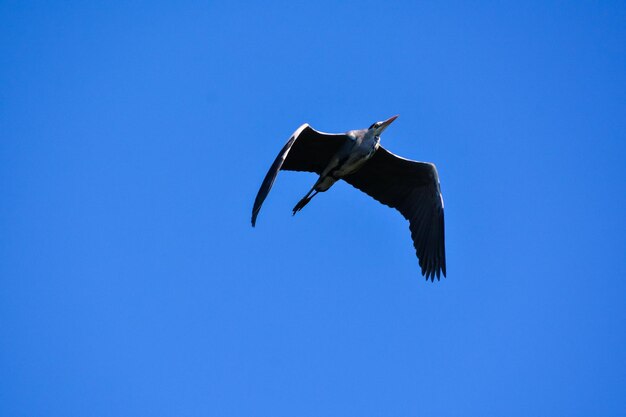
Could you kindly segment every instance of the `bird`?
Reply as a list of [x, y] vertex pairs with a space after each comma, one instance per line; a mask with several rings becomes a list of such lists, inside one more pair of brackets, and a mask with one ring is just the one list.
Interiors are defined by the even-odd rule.
[[383, 121], [374, 122], [368, 129], [351, 130], [340, 134], [322, 132], [314, 129], [307, 123], [301, 125], [291, 136], [278, 154], [266, 175], [257, 194], [253, 206], [251, 223], [254, 228], [261, 207], [271, 189], [280, 170], [313, 172], [320, 176], [308, 192], [293, 208], [293, 215], [302, 210], [318, 193], [328, 191], [339, 179], [344, 181], [383, 204], [399, 211], [409, 222], [409, 228], [423, 277], [432, 281], [446, 275], [444, 216], [444, 204], [437, 170], [434, 164], [416, 161], [397, 156], [380, 145], [380, 136], [399, 115], [395, 115]]

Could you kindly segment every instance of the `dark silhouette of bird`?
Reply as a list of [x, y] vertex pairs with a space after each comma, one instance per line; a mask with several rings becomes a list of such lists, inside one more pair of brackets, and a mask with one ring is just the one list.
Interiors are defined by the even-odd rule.
[[398, 116], [394, 116], [384, 121], [376, 122], [366, 129], [352, 130], [342, 134], [330, 134], [317, 131], [307, 124], [300, 126], [292, 135], [279, 153], [266, 175], [255, 199], [252, 214], [253, 228], [260, 209], [274, 182], [279, 170], [314, 172], [320, 176], [310, 190], [293, 208], [294, 215], [305, 207], [315, 195], [328, 190], [337, 180], [343, 180], [382, 203], [397, 210], [408, 220], [412, 238], [423, 276], [428, 280], [440, 279], [440, 274], [446, 275], [444, 223], [444, 205], [437, 171], [434, 164], [414, 161], [397, 156], [380, 146], [380, 135]]

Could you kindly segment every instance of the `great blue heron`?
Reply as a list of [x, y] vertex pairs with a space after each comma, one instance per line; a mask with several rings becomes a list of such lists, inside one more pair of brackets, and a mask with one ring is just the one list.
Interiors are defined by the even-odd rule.
[[444, 205], [441, 193], [438, 174], [434, 164], [409, 160], [395, 155], [379, 145], [380, 135], [398, 116], [394, 116], [386, 120], [374, 123], [368, 129], [352, 130], [342, 134], [321, 133], [305, 123], [296, 130], [279, 153], [266, 175], [255, 199], [252, 214], [252, 226], [255, 226], [257, 215], [274, 182], [279, 170], [316, 172], [320, 176], [311, 189], [296, 205], [293, 210], [294, 215], [304, 207], [317, 193], [326, 191], [337, 181], [341, 179], [382, 203], [397, 210], [408, 220], [412, 238], [423, 276], [434, 281], [434, 277], [440, 278], [440, 273], [446, 276], [444, 225]]

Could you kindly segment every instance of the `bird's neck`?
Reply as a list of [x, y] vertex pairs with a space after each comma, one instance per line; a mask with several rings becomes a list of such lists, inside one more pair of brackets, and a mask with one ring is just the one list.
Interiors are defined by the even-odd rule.
[[363, 144], [367, 146], [367, 145], [375, 147], [378, 147], [380, 140], [380, 136], [372, 135], [366, 135], [363, 139]]

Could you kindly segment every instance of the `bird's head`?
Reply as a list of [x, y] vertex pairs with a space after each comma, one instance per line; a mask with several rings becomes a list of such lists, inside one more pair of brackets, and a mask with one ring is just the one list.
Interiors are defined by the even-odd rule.
[[399, 116], [395, 115], [386, 120], [377, 122], [371, 125], [368, 129], [368, 131], [372, 131], [374, 132], [374, 136], [380, 136], [385, 129]]

